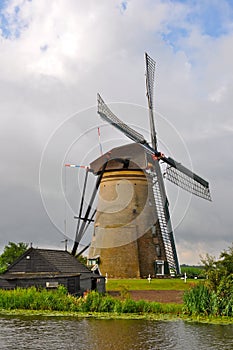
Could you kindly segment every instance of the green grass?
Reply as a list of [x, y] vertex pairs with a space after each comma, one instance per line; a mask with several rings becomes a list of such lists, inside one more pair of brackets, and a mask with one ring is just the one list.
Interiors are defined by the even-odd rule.
[[107, 294], [103, 295], [96, 292], [90, 292], [84, 297], [77, 298], [68, 294], [64, 287], [59, 287], [57, 291], [37, 290], [33, 287], [28, 289], [0, 290], [0, 315], [33, 315], [56, 316], [87, 317], [111, 319], [142, 319], [165, 320], [183, 319], [188, 321], [226, 324], [233, 323], [233, 317], [214, 317], [211, 315], [191, 315], [184, 312], [183, 304], [148, 302], [144, 300], [135, 301], [129, 298], [116, 299]]
[[162, 314], [177, 314], [182, 312], [182, 306], [178, 304], [162, 304], [155, 302], [148, 302], [143, 300], [137, 301], [127, 298], [120, 300], [112, 297], [106, 294], [102, 294], [93, 291], [89, 293], [84, 297], [77, 298], [68, 294], [64, 287], [60, 286], [57, 291], [48, 291], [44, 289], [38, 290], [34, 287], [26, 289], [18, 288], [14, 290], [0, 290], [0, 310], [14, 310], [16, 309], [53, 311], [70, 312], [85, 312], [83, 313], [91, 312], [114, 313], [118, 314], [125, 313], [132, 313], [139, 314], [143, 313]]
[[[226, 316], [233, 317], [233, 297], [232, 292], [223, 294], [212, 290], [205, 284], [199, 284], [184, 293], [184, 311], [190, 315], [196, 315], [202, 316], [200, 315], [222, 316]], [[227, 289], [226, 284], [224, 284], [225, 292]]]
[[138, 290], [187, 290], [199, 283], [199, 280], [189, 279], [185, 284], [184, 280], [180, 279], [171, 278], [169, 279], [152, 279], [150, 283], [149, 283], [147, 279], [108, 279], [107, 283], [106, 284], [106, 289], [107, 291]]

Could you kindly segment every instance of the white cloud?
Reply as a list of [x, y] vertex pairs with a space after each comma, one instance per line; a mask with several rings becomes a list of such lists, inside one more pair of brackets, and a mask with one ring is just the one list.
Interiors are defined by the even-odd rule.
[[220, 103], [223, 99], [225, 95], [227, 90], [226, 86], [220, 86], [218, 89], [213, 92], [209, 94], [209, 100], [216, 103]]
[[[166, 1], [128, 1], [123, 3], [116, 0], [97, 2], [93, 0], [83, 1], [69, 0], [33, 1], [15, 0], [7, 2], [7, 8], [1, 10], [8, 22], [6, 29], [2, 16], [0, 62], [1, 68], [0, 95], [2, 168], [1, 173], [2, 194], [12, 199], [6, 203], [2, 225], [0, 245], [4, 246], [10, 238], [20, 240], [24, 237], [25, 225], [17, 228], [17, 238], [14, 234], [15, 226], [11, 219], [12, 207], [21, 217], [21, 224], [28, 222], [27, 237], [32, 236], [39, 246], [48, 240], [49, 223], [45, 219], [43, 209], [38, 204], [39, 199], [38, 170], [42, 150], [49, 136], [58, 125], [70, 115], [95, 104], [96, 92], [101, 92], [106, 100], [137, 103], [146, 107], [143, 53], [147, 50], [157, 62], [155, 91], [156, 107], [177, 129], [187, 145], [196, 172], [211, 180], [211, 187], [215, 200], [210, 206], [193, 203], [186, 219], [177, 229], [176, 237], [181, 262], [197, 262], [200, 249], [208, 249], [207, 239], [212, 239], [212, 250], [217, 256], [220, 248], [218, 236], [224, 232], [223, 242], [229, 245], [232, 238], [229, 210], [233, 193], [228, 175], [232, 173], [232, 120], [233, 52], [232, 17], [222, 10], [228, 2], [215, 3], [221, 10], [224, 31], [218, 35], [209, 35], [203, 30], [204, 16], [200, 19], [203, 9], [201, 4], [198, 8], [191, 2], [185, 3]], [[87, 126], [101, 124], [94, 112], [75, 123], [78, 138]], [[162, 129], [159, 134], [164, 143], [171, 147], [174, 157], [183, 162], [182, 148], [174, 149], [172, 136]], [[146, 113], [135, 116], [122, 113], [122, 118], [142, 128], [148, 128]], [[27, 213], [18, 205], [24, 189], [31, 192], [25, 200], [31, 201]], [[121, 137], [110, 127], [107, 132], [103, 132], [103, 144], [108, 146], [111, 138]], [[33, 222], [27, 220], [30, 214], [47, 233], [35, 234]], [[83, 148], [76, 152], [77, 162], [83, 159]], [[95, 150], [96, 141], [94, 135], [90, 145]], [[198, 230], [196, 248], [192, 240]], [[221, 223], [222, 233], [218, 224], [218, 219]], [[197, 218], [192, 221], [189, 215]], [[53, 245], [59, 244], [60, 238]], [[198, 206], [203, 208], [199, 213]]]

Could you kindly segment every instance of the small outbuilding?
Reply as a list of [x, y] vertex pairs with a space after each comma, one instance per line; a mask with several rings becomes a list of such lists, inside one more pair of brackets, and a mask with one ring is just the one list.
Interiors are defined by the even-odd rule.
[[88, 290], [96, 290], [100, 292], [105, 292], [105, 278], [98, 273], [90, 271], [89, 269], [76, 258], [68, 252], [63, 250], [40, 249], [34, 248], [29, 248], [25, 253], [16, 260], [13, 264], [8, 267], [7, 271], [0, 276], [0, 288], [5, 289], [13, 289], [17, 287], [27, 288], [32, 286], [45, 288], [49, 289], [56, 288], [60, 285], [64, 285], [70, 294], [81, 295]]

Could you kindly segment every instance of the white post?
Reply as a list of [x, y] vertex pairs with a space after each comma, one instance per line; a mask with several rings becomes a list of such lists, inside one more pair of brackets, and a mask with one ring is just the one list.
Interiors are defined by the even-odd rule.
[[187, 276], [186, 272], [185, 271], [184, 277], [184, 281], [186, 284]]
[[148, 279], [147, 277], [149, 284], [151, 282], [151, 278], [149, 273]]

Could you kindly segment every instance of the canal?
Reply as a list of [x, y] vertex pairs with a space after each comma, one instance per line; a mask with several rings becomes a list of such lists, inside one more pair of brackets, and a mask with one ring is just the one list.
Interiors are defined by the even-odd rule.
[[105, 320], [51, 317], [32, 317], [28, 316], [20, 317], [5, 316], [0, 318], [0, 350], [23, 349], [32, 349], [55, 350], [59, 349], [78, 350], [145, 350], [153, 349], [160, 350], [172, 349], [183, 350], [205, 350], [209, 349], [214, 350], [228, 350], [233, 349], [233, 325], [210, 325], [206, 324], [190, 323], [182, 321], [171, 321], [167, 322], [157, 321], [135, 320]]

